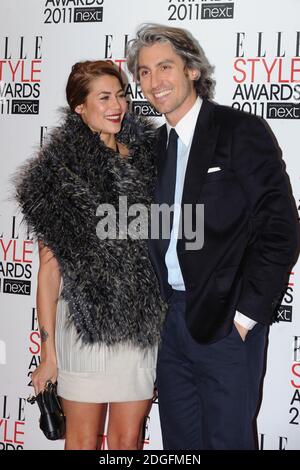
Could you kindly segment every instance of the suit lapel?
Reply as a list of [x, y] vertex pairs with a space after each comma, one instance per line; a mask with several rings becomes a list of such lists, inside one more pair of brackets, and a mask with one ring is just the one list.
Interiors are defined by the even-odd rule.
[[185, 177], [182, 200], [182, 204], [192, 204], [196, 202], [198, 198], [211, 161], [214, 154], [219, 129], [214, 122], [214, 104], [204, 99], [200, 110], [195, 129], [189, 157]]

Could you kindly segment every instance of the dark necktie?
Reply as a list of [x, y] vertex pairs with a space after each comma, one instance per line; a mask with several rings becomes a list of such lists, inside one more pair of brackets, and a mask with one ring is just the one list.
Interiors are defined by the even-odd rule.
[[[168, 145], [166, 151], [165, 157], [163, 161], [159, 172], [157, 181], [155, 202], [158, 204], [168, 204], [170, 208], [174, 203], [176, 179], [177, 155], [177, 150], [178, 136], [174, 128], [171, 128], [169, 135]], [[173, 224], [173, 213], [171, 213], [170, 224], [170, 232]], [[161, 228], [160, 231], [161, 234]]]
[[166, 151], [165, 158], [162, 164], [160, 172], [158, 176], [157, 186], [156, 191], [156, 202], [160, 204], [166, 203], [170, 206], [174, 205], [174, 201], [176, 178], [177, 156], [177, 146], [178, 136], [174, 128], [171, 128], [169, 135], [168, 145]]

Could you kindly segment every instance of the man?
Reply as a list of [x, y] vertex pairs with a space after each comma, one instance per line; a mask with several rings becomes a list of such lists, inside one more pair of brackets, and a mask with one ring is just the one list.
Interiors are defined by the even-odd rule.
[[[195, 39], [184, 30], [160, 25], [144, 25], [130, 43], [128, 51], [128, 68], [140, 83], [144, 95], [157, 110], [166, 116], [166, 124], [160, 128], [157, 157], [158, 176], [155, 202], [175, 204], [170, 240], [150, 240], [150, 252], [163, 294], [170, 304], [158, 357], [157, 382], [164, 449], [252, 449], [256, 446], [252, 427], [259, 401], [259, 391], [263, 370], [267, 331], [286, 281], [287, 273], [296, 257], [298, 238], [296, 211], [290, 192], [287, 177], [274, 139], [262, 119], [211, 102], [213, 88], [212, 69]], [[195, 225], [196, 204], [204, 204], [204, 243], [201, 249], [187, 249], [186, 224]], [[193, 215], [190, 222], [180, 214], [188, 204], [193, 206]], [[183, 236], [179, 237], [180, 219]]]

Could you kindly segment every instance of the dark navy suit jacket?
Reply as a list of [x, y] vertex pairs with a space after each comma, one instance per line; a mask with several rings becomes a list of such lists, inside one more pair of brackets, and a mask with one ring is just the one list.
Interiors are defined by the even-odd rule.
[[[198, 250], [186, 250], [186, 238], [179, 239], [177, 245], [178, 258], [186, 288], [187, 297], [186, 320], [192, 336], [199, 342], [213, 342], [225, 337], [231, 330], [236, 309], [257, 322], [270, 325], [287, 279], [287, 273], [296, 259], [299, 237], [296, 207], [276, 140], [264, 121], [258, 117], [216, 104], [204, 99], [196, 125], [186, 172], [182, 200], [182, 208], [187, 204], [192, 204], [194, 212], [196, 203], [204, 204], [204, 246]], [[160, 240], [149, 240], [150, 256], [159, 280], [163, 296], [167, 299], [172, 292], [168, 283], [165, 256], [167, 245]], [[161, 169], [164, 161], [167, 136], [166, 125], [159, 129], [156, 157], [158, 173]], [[221, 167], [220, 171], [208, 173], [208, 167]]]

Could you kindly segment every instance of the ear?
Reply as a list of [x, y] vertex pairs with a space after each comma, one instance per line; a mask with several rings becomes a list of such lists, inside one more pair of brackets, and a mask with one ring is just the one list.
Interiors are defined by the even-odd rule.
[[190, 80], [195, 81], [199, 79], [200, 77], [200, 71], [199, 71], [196, 69], [188, 69], [188, 75], [190, 79]]
[[75, 108], [75, 111], [76, 113], [81, 115], [83, 112], [84, 106], [83, 104], [79, 104], [81, 105], [77, 105]]

